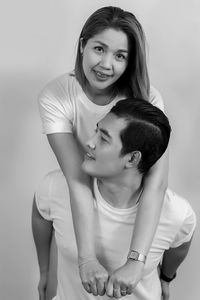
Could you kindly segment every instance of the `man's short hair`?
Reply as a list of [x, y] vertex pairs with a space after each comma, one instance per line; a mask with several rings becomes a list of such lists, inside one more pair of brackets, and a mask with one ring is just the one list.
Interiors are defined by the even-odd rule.
[[143, 174], [147, 172], [152, 165], [160, 158], [165, 151], [168, 145], [170, 136], [171, 128], [168, 119], [164, 113], [158, 108], [154, 106], [149, 102], [145, 100], [137, 98], [130, 98], [119, 101], [113, 108], [109, 111], [117, 116], [117, 117], [125, 119], [127, 122], [127, 126], [122, 130], [120, 134], [122, 145], [121, 156], [134, 151], [140, 151], [142, 155], [141, 161], [139, 163], [138, 168], [139, 172]]

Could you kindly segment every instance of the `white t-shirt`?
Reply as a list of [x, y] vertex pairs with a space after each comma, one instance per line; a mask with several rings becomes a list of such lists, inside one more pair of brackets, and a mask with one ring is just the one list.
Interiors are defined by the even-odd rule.
[[[36, 199], [37, 207], [40, 213], [45, 219], [53, 221], [53, 225], [58, 249], [58, 287], [56, 300], [106, 300], [111, 299], [105, 295], [103, 296], [94, 296], [86, 292], [82, 286], [78, 270], [77, 257], [77, 250], [73, 226], [68, 189], [66, 181], [61, 171], [57, 170], [48, 174], [41, 183], [36, 194]], [[177, 247], [190, 240], [194, 231], [196, 220], [195, 215], [191, 207], [187, 201], [170, 190], [167, 190], [161, 215], [159, 224], [149, 253], [145, 265], [143, 278], [136, 287], [133, 294], [122, 298], [125, 300], [161, 300], [161, 290], [160, 281], [158, 276], [157, 267], [162, 257], [165, 250], [171, 247]], [[125, 263], [131, 240], [137, 209], [137, 205], [127, 209], [121, 209], [115, 208], [108, 204], [102, 197], [98, 189], [96, 180], [94, 180], [95, 210], [95, 241], [97, 257], [102, 265], [110, 272], [118, 268]]]
[[[83, 147], [85, 147], [85, 142], [89, 140], [94, 133], [97, 124], [110, 110], [116, 103], [118, 101], [126, 97], [121, 96], [117, 96], [112, 102], [107, 105], [101, 106], [94, 103], [87, 97], [82, 88], [72, 73], [66, 73], [48, 84], [41, 93], [39, 97], [39, 109], [43, 126], [43, 132], [47, 134], [56, 133], [73, 133], [77, 138]], [[150, 92], [150, 102], [164, 111], [164, 105], [161, 96], [155, 88], [151, 87]]]

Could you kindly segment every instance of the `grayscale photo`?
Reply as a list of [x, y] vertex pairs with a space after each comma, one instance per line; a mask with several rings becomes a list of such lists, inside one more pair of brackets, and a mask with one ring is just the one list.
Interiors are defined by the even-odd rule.
[[113, 299], [136, 300], [199, 300], [198, 280], [199, 220], [200, 141], [198, 132], [200, 116], [199, 87], [200, 57], [200, 4], [197, 0], [185, 1], [93, 0], [27, 1], [22, 0], [15, 2], [0, 1], [1, 53], [0, 57], [1, 149], [1, 229], [0, 298], [4, 300], [104, 300]]

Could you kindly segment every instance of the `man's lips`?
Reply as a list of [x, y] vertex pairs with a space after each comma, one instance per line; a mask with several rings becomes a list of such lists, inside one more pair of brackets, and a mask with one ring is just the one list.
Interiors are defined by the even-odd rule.
[[87, 152], [85, 155], [85, 159], [94, 160], [95, 160], [95, 157], [91, 154]]

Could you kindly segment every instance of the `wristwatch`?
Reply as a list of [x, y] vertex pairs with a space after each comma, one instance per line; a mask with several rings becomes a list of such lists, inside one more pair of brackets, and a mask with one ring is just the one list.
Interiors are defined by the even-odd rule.
[[145, 263], [146, 259], [146, 256], [142, 254], [141, 254], [138, 252], [134, 250], [130, 250], [128, 254], [127, 259], [130, 259], [138, 261]]

